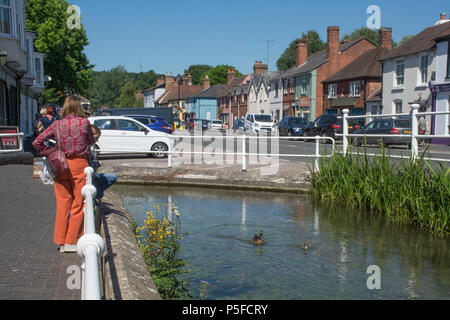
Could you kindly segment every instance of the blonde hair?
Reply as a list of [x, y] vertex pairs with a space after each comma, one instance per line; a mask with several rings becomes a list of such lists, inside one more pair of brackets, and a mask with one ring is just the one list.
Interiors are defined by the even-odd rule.
[[40, 111], [40, 115], [44, 116], [47, 115], [47, 111], [46, 108], [41, 108]]
[[63, 107], [62, 113], [62, 117], [63, 119], [72, 114], [78, 117], [83, 118], [84, 118], [84, 112], [80, 101], [77, 97], [73, 96], [68, 96], [65, 100]]

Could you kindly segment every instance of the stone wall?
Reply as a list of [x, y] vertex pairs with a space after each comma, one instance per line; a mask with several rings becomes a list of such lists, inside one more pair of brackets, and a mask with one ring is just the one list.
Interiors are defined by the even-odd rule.
[[102, 222], [101, 225], [101, 233], [106, 243], [106, 253], [103, 259], [104, 289], [104, 295], [106, 300], [162, 300], [149, 273], [147, 267], [140, 250], [136, 242], [131, 226], [132, 219], [129, 213], [123, 207], [123, 202], [121, 196], [108, 190], [101, 202], [100, 210]]

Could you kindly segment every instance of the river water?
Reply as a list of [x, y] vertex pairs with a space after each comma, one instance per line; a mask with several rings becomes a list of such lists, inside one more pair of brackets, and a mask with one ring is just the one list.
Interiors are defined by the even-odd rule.
[[[180, 209], [181, 231], [190, 233], [181, 241], [181, 257], [188, 260], [191, 272], [185, 276], [194, 299], [199, 299], [201, 281], [207, 281], [207, 299], [275, 300], [328, 299], [450, 299], [450, 239], [434, 238], [426, 232], [411, 227], [388, 224], [382, 216], [319, 203], [307, 196], [273, 193], [203, 189], [129, 186], [114, 186], [115, 190], [122, 194], [125, 207], [139, 224], [143, 223], [147, 211], [154, 211], [154, 205], [159, 204], [162, 217], [171, 213], [164, 204], [173, 203]], [[251, 244], [252, 237], [261, 230], [264, 234], [264, 245], [260, 247]], [[302, 247], [306, 240], [312, 249], [305, 252]], [[380, 289], [368, 289], [371, 287], [380, 285]], [[377, 266], [379, 270], [368, 267]]]

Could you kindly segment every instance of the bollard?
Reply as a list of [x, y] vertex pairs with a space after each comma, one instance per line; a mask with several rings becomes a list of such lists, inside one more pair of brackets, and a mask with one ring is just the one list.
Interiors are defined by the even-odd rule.
[[348, 147], [348, 120], [347, 118], [349, 113], [349, 109], [344, 109], [343, 111], [342, 109], [343, 117], [343, 155], [346, 156]]
[[419, 104], [415, 104], [411, 105], [412, 110], [411, 113], [411, 123], [412, 127], [411, 134], [411, 154], [412, 160], [416, 160], [418, 155], [418, 141], [417, 137], [419, 132], [418, 131], [418, 123], [417, 114], [419, 110], [420, 106]]

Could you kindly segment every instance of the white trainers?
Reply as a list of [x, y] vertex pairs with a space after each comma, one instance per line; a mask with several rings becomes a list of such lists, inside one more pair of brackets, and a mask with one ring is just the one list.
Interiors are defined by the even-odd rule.
[[77, 251], [77, 245], [66, 245], [68, 244], [64, 245], [64, 252], [67, 253], [76, 253]]

